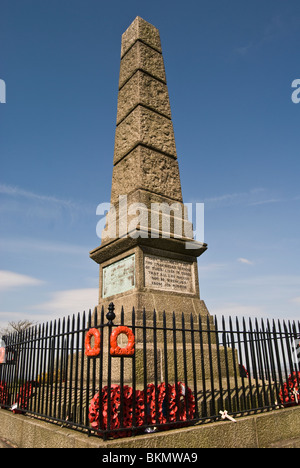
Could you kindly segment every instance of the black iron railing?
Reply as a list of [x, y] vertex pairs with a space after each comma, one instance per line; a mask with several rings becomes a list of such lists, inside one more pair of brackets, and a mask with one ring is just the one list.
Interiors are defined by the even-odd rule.
[[250, 320], [246, 323], [245, 319], [227, 320], [185, 313], [180, 315], [139, 312], [134, 310], [129, 314], [122, 311], [117, 319], [114, 309], [114, 304], [110, 304], [108, 312], [91, 312], [36, 326], [22, 332], [2, 337], [4, 346], [0, 350], [0, 407], [18, 413], [24, 413], [104, 437], [121, 437], [181, 427], [210, 420], [214, 421], [229, 416], [234, 418], [254, 412], [272, 410], [300, 403], [299, 387], [300, 371], [297, 353], [300, 339], [300, 323]]

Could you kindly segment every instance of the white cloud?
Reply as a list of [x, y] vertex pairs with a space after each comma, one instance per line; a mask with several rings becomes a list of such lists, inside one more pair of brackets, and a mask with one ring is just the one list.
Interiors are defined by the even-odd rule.
[[60, 198], [53, 195], [43, 194], [30, 191], [18, 187], [0, 183], [0, 195], [6, 197], [5, 203], [0, 204], [0, 210], [11, 214], [16, 211], [22, 214], [49, 219], [64, 216], [68, 213], [72, 220], [77, 219], [76, 217], [88, 213], [90, 214], [95, 212], [95, 207], [88, 204]]
[[298, 201], [300, 198], [298, 195], [291, 197], [284, 197], [280, 196], [276, 193], [272, 193], [268, 190], [263, 188], [255, 188], [250, 190], [247, 192], [239, 192], [222, 194], [217, 196], [204, 199], [205, 206], [209, 207], [241, 205], [242, 204], [250, 207], [253, 206], [265, 205], [285, 202], [289, 202]]
[[87, 288], [85, 289], [78, 289], [59, 291], [52, 293], [50, 300], [36, 305], [27, 306], [25, 310], [11, 312], [4, 309], [0, 312], [0, 329], [7, 327], [9, 321], [13, 321], [17, 322], [20, 320], [26, 319], [34, 323], [44, 323], [70, 316], [79, 312], [81, 315], [84, 310], [87, 313], [89, 309], [94, 310], [94, 307], [98, 305], [98, 300], [99, 288]]
[[245, 258], [238, 258], [237, 261], [241, 263], [249, 265], [253, 265], [254, 263], [251, 261]]
[[261, 188], [254, 188], [246, 192], [239, 192], [223, 194], [217, 196], [204, 199], [204, 203], [210, 206], [221, 205], [230, 206], [240, 204], [247, 204], [258, 201], [263, 194], [264, 197], [267, 189]]
[[294, 304], [299, 304], [300, 306], [300, 297], [296, 297], [292, 299], [291, 302], [296, 303]]
[[271, 17], [269, 21], [261, 31], [259, 36], [255, 37], [246, 45], [235, 48], [235, 53], [241, 56], [245, 56], [247, 53], [253, 49], [257, 49], [256, 50], [265, 44], [271, 42], [276, 38], [286, 34], [294, 25], [294, 21], [288, 23], [282, 18], [278, 15], [274, 15], [276, 16]]
[[245, 56], [248, 52], [253, 47], [253, 43], [251, 41], [249, 44], [245, 46], [239, 47], [236, 48], [235, 51], [238, 55]]
[[249, 202], [249, 206], [255, 206], [267, 204], [278, 203], [285, 201], [289, 201], [282, 198], [275, 198], [271, 199], [270, 199], [258, 201], [250, 203]]
[[37, 286], [44, 283], [40, 280], [29, 276], [13, 272], [4, 270], [0, 270], [0, 290], [5, 290], [19, 288], [19, 287], [36, 286]]
[[28, 238], [16, 239], [10, 238], [0, 238], [0, 250], [7, 252], [21, 252], [25, 250], [33, 252], [38, 251], [42, 252], [57, 253], [76, 255], [82, 254], [83, 255], [87, 255], [91, 249], [88, 247], [84, 247], [81, 245], [71, 244], [56, 242], [51, 242], [33, 238], [32, 239]]
[[51, 299], [47, 302], [42, 303], [33, 307], [37, 310], [44, 312], [52, 313], [50, 315], [59, 315], [63, 317], [67, 315], [75, 314], [79, 312], [88, 311], [89, 309], [93, 310], [98, 303], [99, 288], [86, 288], [84, 289], [76, 289], [54, 292]]
[[59, 199], [57, 197], [38, 194], [33, 192], [24, 190], [18, 187], [7, 185], [0, 182], [0, 194], [16, 197], [31, 199], [39, 201], [55, 203], [67, 207], [72, 207], [73, 203], [67, 200]]

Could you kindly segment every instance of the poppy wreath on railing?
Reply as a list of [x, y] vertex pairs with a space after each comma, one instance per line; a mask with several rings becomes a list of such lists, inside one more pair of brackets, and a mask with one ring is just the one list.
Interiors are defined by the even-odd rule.
[[[89, 409], [89, 420], [93, 429], [99, 432], [101, 436], [101, 431], [108, 430], [108, 435], [115, 438], [120, 437], [125, 437], [131, 435], [130, 431], [126, 430], [134, 427], [138, 428], [146, 424], [153, 425], [159, 425], [159, 429], [163, 430], [176, 427], [182, 427], [188, 424], [188, 420], [193, 419], [195, 412], [195, 399], [190, 388], [185, 389], [185, 385], [178, 381], [177, 386], [163, 383], [159, 384], [156, 388], [154, 384], [149, 384], [146, 389], [147, 413], [145, 418], [145, 392], [140, 390], [135, 390], [135, 401], [133, 387], [123, 386], [123, 410], [121, 413], [121, 387], [118, 385], [112, 385], [110, 389], [110, 418], [109, 419], [108, 393], [108, 386], [104, 387], [101, 392], [101, 401], [102, 415], [100, 419], [100, 398], [98, 392], [91, 401]], [[133, 417], [133, 406], [135, 406], [135, 421]], [[111, 422], [108, 428], [108, 418]], [[186, 401], [188, 404], [188, 411], [186, 408]], [[115, 431], [122, 428], [126, 429], [124, 430]], [[167, 424], [177, 422], [177, 424]], [[109, 432], [110, 428], [113, 432]]]
[[16, 414], [22, 413], [28, 409], [28, 406], [29, 400], [33, 395], [33, 388], [37, 387], [39, 384], [35, 381], [29, 381], [24, 383], [22, 387], [20, 387], [19, 391], [16, 397], [16, 400], [12, 407], [12, 411], [15, 415]]
[[[100, 343], [101, 339], [99, 330], [95, 328], [90, 328], [87, 333], [85, 339], [85, 355], [91, 357], [95, 357], [99, 355], [100, 353]], [[94, 337], [94, 344], [92, 348], [91, 341], [92, 337]]]
[[279, 393], [279, 397], [282, 404], [286, 406], [294, 406], [300, 404], [300, 394], [298, 394], [299, 388], [298, 382], [300, 382], [300, 372], [296, 372], [294, 371], [293, 373], [289, 375], [288, 381], [284, 383]]
[[[119, 326], [113, 330], [110, 336], [110, 355], [114, 357], [133, 357], [135, 350], [135, 337], [133, 331], [129, 328], [125, 326]], [[86, 334], [85, 341], [85, 355], [89, 357], [95, 357], [99, 356], [101, 348], [101, 338], [100, 331], [96, 328], [90, 328]], [[124, 334], [128, 337], [128, 342], [126, 346], [122, 348], [118, 344], [118, 338], [120, 334]], [[94, 343], [92, 346], [92, 338], [94, 338]]]
[[[131, 329], [125, 326], [119, 326], [114, 330], [113, 330], [110, 336], [110, 352], [111, 356], [128, 357], [133, 356], [134, 354], [135, 341], [135, 337]], [[128, 339], [128, 343], [126, 347], [122, 348], [118, 345], [117, 340], [120, 334], [124, 334], [126, 335]]]
[[8, 405], [9, 401], [9, 391], [8, 393], [7, 383], [1, 381], [0, 384], [0, 407], [2, 408]]

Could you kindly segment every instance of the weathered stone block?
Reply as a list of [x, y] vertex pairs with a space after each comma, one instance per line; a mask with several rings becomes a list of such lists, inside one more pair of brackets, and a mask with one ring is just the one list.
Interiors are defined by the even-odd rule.
[[119, 201], [119, 195], [128, 194], [139, 189], [144, 189], [161, 195], [182, 203], [182, 195], [179, 170], [177, 160], [173, 158], [143, 146], [139, 145], [116, 165], [113, 170], [111, 198], [112, 205]]
[[117, 124], [122, 120], [139, 104], [143, 105], [166, 116], [171, 119], [171, 113], [167, 85], [138, 70], [121, 89], [119, 92], [118, 101]]
[[138, 69], [142, 70], [156, 78], [166, 83], [165, 67], [164, 66], [163, 57], [160, 53], [141, 42], [137, 41], [124, 57], [122, 58], [120, 66], [119, 85], [120, 89], [125, 83]]
[[115, 139], [114, 160], [114, 164], [115, 164], [139, 144], [143, 144], [173, 157], [177, 157], [176, 149], [173, 126], [171, 120], [141, 106], [138, 106], [120, 123], [116, 129]]
[[125, 54], [130, 47], [139, 39], [150, 46], [155, 49], [159, 52], [162, 52], [161, 47], [161, 43], [160, 39], [159, 30], [155, 27], [141, 18], [142, 17], [136, 17], [135, 19], [128, 28], [122, 35], [121, 54], [121, 58]]

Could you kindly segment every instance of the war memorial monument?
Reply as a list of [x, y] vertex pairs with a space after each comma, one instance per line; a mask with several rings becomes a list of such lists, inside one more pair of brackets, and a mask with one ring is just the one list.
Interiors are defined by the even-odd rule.
[[107, 310], [109, 303], [113, 302], [117, 311], [124, 307], [125, 315], [134, 308], [137, 313], [144, 309], [151, 314], [155, 308], [159, 316], [163, 310], [169, 317], [172, 312], [177, 314], [188, 313], [207, 315], [208, 313], [204, 300], [200, 300], [197, 259], [208, 247], [205, 243], [196, 241], [193, 237], [193, 229], [183, 202], [181, 185], [166, 77], [159, 32], [157, 28], [137, 16], [122, 36], [117, 117], [116, 123], [111, 196], [111, 208], [107, 215], [105, 228], [102, 233], [102, 241], [100, 246], [90, 252], [90, 256], [100, 267], [99, 306]]

